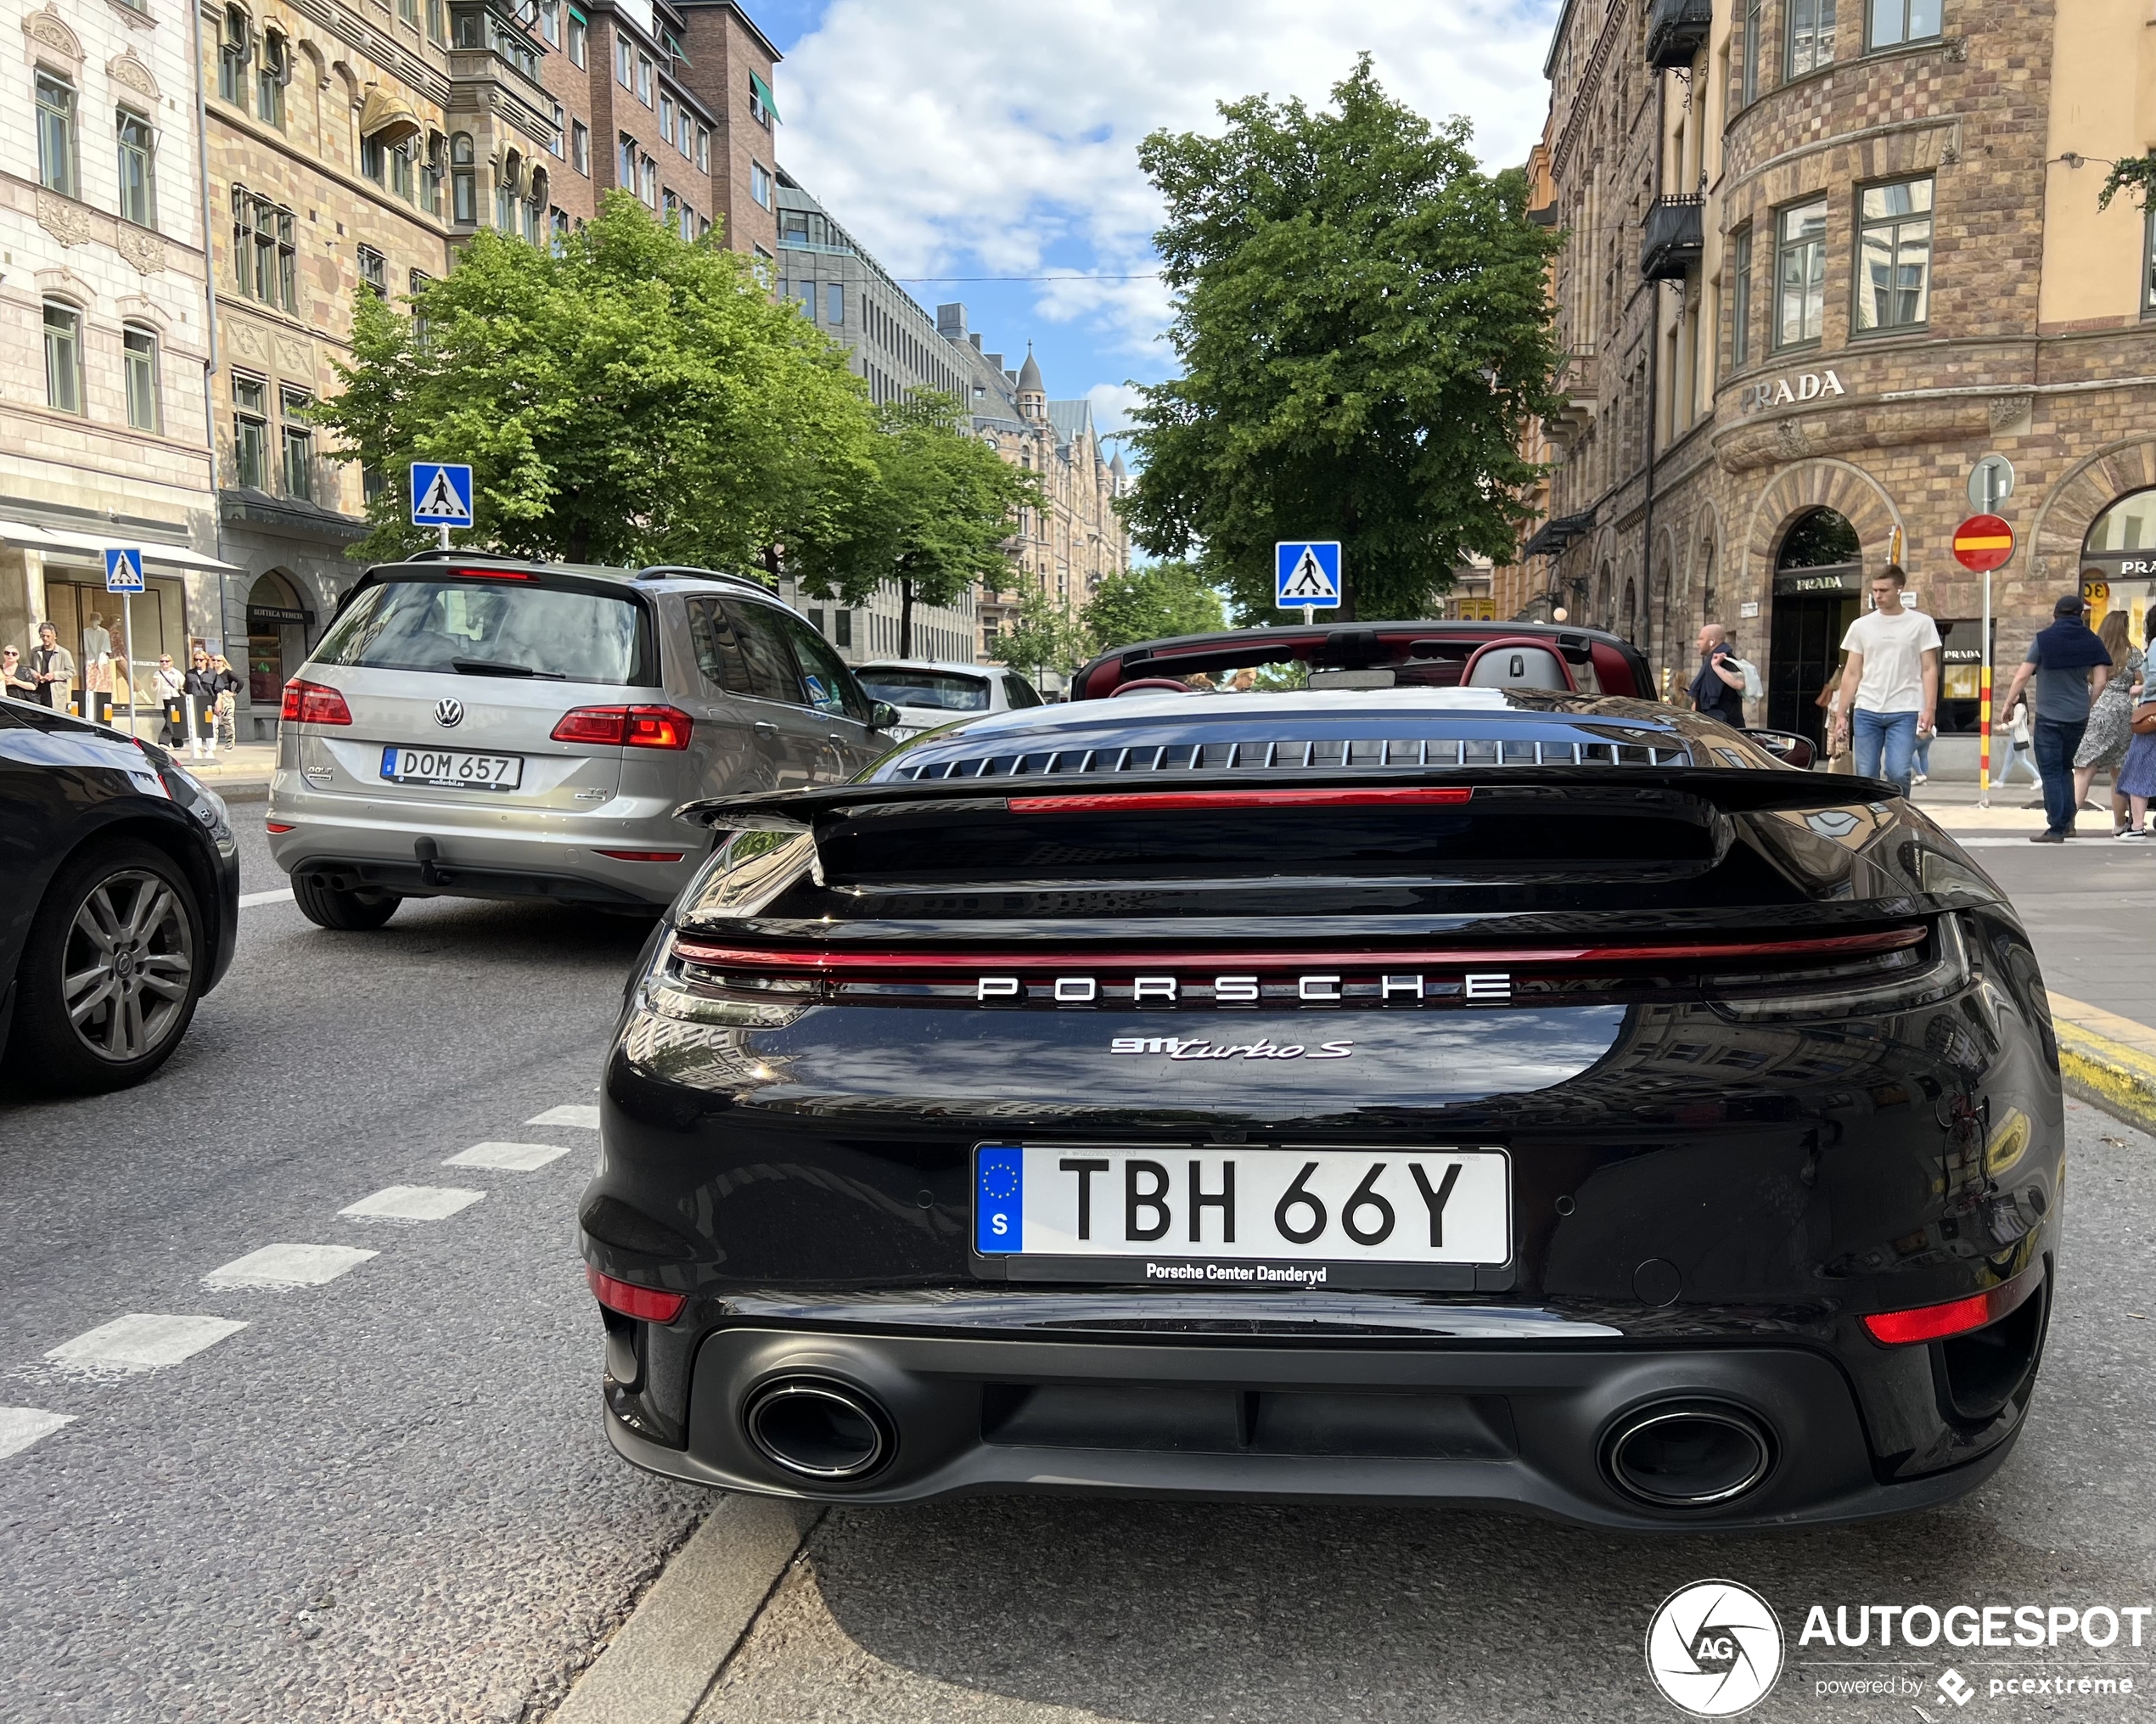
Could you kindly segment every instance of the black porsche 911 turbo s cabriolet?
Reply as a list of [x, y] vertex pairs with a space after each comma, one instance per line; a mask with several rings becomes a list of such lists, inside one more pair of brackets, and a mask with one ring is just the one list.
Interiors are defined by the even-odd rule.
[[1932, 1506], [1974, 1487], [2005, 1460], [2030, 1404], [2049, 1312], [2064, 1168], [2061, 1082], [2038, 964], [2009, 905], [1956, 844], [1883, 783], [1795, 770], [1733, 730], [1659, 705], [1551, 689], [1390, 688], [1225, 699], [1164, 693], [987, 716], [920, 736], [851, 785], [731, 800], [688, 812], [733, 834], [659, 929], [630, 987], [604, 1077], [603, 1167], [581, 1203], [584, 1255], [606, 1325], [605, 1424], [619, 1451], [653, 1471], [747, 1491], [876, 1503], [999, 1490], [1313, 1500], [1481, 1500], [1605, 1526], [1738, 1528], [1830, 1523]]

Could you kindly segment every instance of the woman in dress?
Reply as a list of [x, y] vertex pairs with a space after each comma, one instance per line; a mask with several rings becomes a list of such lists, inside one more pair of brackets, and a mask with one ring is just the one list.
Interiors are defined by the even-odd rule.
[[[2135, 699], [2131, 691], [2142, 681], [2144, 653], [2129, 644], [2127, 615], [2122, 609], [2108, 612], [2097, 632], [2114, 670], [2091, 709], [2089, 722], [2074, 762], [2075, 806], [2086, 808], [2092, 779], [2100, 770], [2116, 773], [2127, 752]], [[2130, 829], [2126, 799], [2115, 783], [2112, 798], [2114, 835]]]
[[2129, 721], [2151, 725], [2150, 734], [2131, 734], [2130, 744], [2116, 778], [2116, 793], [2127, 800], [2131, 811], [2130, 823], [2116, 834], [2121, 838], [2144, 839], [2148, 836], [2147, 817], [2150, 798], [2156, 795], [2156, 699], [2142, 699], [2131, 709]]

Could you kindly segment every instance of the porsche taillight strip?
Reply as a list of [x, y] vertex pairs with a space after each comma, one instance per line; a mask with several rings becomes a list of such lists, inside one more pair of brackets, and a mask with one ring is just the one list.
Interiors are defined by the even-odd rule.
[[835, 977], [929, 970], [1066, 973], [1082, 967], [1261, 970], [1331, 966], [1579, 963], [1650, 962], [1710, 963], [1733, 959], [1796, 959], [1892, 952], [1917, 944], [1926, 936], [1921, 926], [1867, 933], [1769, 941], [1494, 948], [1468, 946], [1399, 950], [802, 950], [726, 946], [677, 937], [674, 953], [687, 963], [747, 970]]
[[1373, 787], [1339, 789], [1220, 789], [1123, 792], [1013, 796], [1007, 800], [1009, 811], [1018, 813], [1110, 812], [1310, 807], [1316, 808], [1416, 806], [1458, 806], [1471, 800], [1473, 787]]

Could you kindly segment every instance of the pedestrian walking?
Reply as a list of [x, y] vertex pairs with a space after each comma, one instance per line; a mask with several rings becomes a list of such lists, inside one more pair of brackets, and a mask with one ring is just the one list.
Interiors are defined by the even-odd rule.
[[161, 710], [165, 725], [161, 740], [166, 748], [181, 746], [184, 734], [184, 675], [175, 665], [171, 654], [160, 654], [152, 680], [152, 694]]
[[2076, 811], [2089, 808], [2091, 784], [2097, 772], [2110, 772], [2114, 780], [2111, 800], [2114, 836], [2128, 829], [2127, 801], [2116, 788], [2116, 776], [2131, 738], [2131, 719], [2135, 701], [2134, 689], [2142, 680], [2144, 654], [2129, 643], [2127, 615], [2120, 610], [2108, 612], [2097, 634], [2112, 660], [2113, 671], [2091, 708], [2087, 729], [2073, 760]]
[[236, 748], [236, 697], [242, 685], [226, 656], [216, 654], [211, 659], [215, 690], [216, 737], [218, 745], [229, 749]]
[[11, 644], [0, 649], [0, 690], [8, 699], [32, 702], [37, 696], [37, 687], [26, 666], [22, 664], [19, 649]]
[[190, 667], [183, 677], [182, 691], [190, 755], [196, 759], [205, 757], [214, 760], [216, 749], [214, 722], [216, 688], [216, 675], [205, 648], [199, 644], [192, 649]]
[[73, 654], [58, 643], [57, 626], [48, 621], [38, 625], [39, 643], [30, 655], [31, 676], [38, 693], [33, 697], [41, 704], [57, 710], [69, 710], [70, 686], [76, 671]]
[[[2156, 795], [2156, 699], [2142, 699], [2132, 710], [2130, 719], [2130, 744], [2116, 778], [2117, 793], [2126, 799], [2129, 809], [2128, 826], [2116, 835], [2125, 840], [2146, 840], [2148, 835], [2147, 819], [2150, 800]], [[2144, 697], [2154, 692], [2144, 688]]]
[[1849, 727], [1857, 775], [1888, 778], [1905, 797], [1909, 794], [1912, 757], [1917, 737], [1934, 727], [1940, 679], [1940, 638], [1933, 619], [1904, 603], [1906, 574], [1899, 564], [1889, 564], [1869, 582], [1873, 609], [1851, 624], [1841, 644], [1847, 655], [1837, 723]]
[[1815, 699], [1815, 707], [1822, 714], [1821, 727], [1827, 761], [1826, 771], [1845, 775], [1853, 772], [1853, 761], [1845, 727], [1842, 723], [1841, 685], [1844, 671], [1838, 667], [1829, 677]]
[[2042, 782], [2034, 763], [2032, 722], [2028, 702], [2024, 699], [2015, 702], [2004, 724], [2007, 744], [2004, 761], [1993, 782], [2002, 788], [2018, 766], [2024, 772], [2030, 783], [2041, 789]]
[[2097, 634], [2085, 626], [2086, 602], [2077, 594], [2060, 598], [2054, 605], [2054, 622], [2035, 636], [2007, 691], [2005, 701], [2010, 707], [2033, 678], [2035, 682], [2034, 741], [2036, 765], [2043, 780], [2047, 829], [2031, 837], [2034, 842], [2062, 843], [2073, 835], [2076, 799], [2071, 764], [2087, 729], [2092, 701], [2100, 697], [2111, 670], [2110, 657]]
[[1700, 656], [1700, 666], [1687, 690], [1695, 710], [1741, 730], [1744, 723], [1743, 704], [1746, 677], [1733, 658], [1722, 625], [1709, 622], [1701, 626], [1695, 644]]

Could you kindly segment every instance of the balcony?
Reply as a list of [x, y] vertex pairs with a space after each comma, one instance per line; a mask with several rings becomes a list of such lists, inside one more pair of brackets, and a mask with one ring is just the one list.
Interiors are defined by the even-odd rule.
[[1701, 262], [1704, 247], [1704, 194], [1659, 196], [1648, 209], [1643, 227], [1641, 266], [1643, 278], [1651, 281], [1681, 279]]
[[1595, 349], [1592, 346], [1575, 346], [1568, 353], [1553, 381], [1553, 392], [1562, 399], [1564, 406], [1544, 424], [1552, 441], [1565, 447], [1585, 434], [1593, 423], [1597, 408], [1597, 383]]
[[1689, 68], [1708, 41], [1712, 24], [1712, 0], [1650, 0], [1646, 42], [1646, 59], [1649, 67], [1659, 71]]

